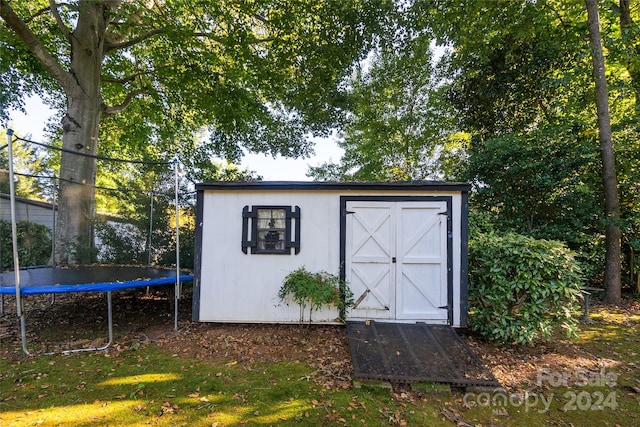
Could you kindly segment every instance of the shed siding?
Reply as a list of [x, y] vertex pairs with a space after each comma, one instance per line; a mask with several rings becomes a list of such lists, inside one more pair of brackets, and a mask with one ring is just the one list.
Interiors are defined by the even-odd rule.
[[[37, 204], [22, 200], [16, 200], [15, 209], [17, 221], [27, 221], [46, 226], [50, 229], [53, 229], [54, 215], [53, 211], [51, 207], [41, 206]], [[4, 198], [0, 198], [0, 219], [7, 221], [11, 221], [10, 201]]]
[[[200, 321], [248, 322], [293, 322], [299, 320], [299, 308], [293, 304], [289, 306], [278, 303], [277, 294], [285, 275], [302, 266], [311, 271], [324, 270], [334, 274], [339, 274], [339, 246], [334, 242], [339, 242], [339, 228], [335, 225], [339, 216], [339, 202], [332, 193], [322, 192], [306, 193], [279, 191], [266, 194], [259, 192], [226, 192], [206, 193], [204, 199], [205, 220], [202, 226], [202, 247], [200, 300]], [[244, 254], [241, 249], [242, 214], [243, 206], [272, 205], [299, 206], [301, 211], [301, 249], [299, 255]], [[338, 315], [334, 310], [325, 310], [314, 314], [313, 321], [333, 321]]]

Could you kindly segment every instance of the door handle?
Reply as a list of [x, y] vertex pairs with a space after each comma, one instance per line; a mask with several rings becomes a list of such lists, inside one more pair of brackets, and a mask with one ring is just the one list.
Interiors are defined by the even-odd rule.
[[392, 257], [392, 263], [396, 263], [396, 257]]

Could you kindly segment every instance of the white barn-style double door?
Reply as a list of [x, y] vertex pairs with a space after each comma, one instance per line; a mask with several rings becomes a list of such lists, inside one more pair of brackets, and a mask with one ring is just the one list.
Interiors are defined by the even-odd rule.
[[435, 323], [448, 323], [448, 290], [447, 201], [346, 201], [345, 258], [345, 278], [354, 294], [355, 303], [347, 316], [354, 319], [405, 320], [419, 320]]

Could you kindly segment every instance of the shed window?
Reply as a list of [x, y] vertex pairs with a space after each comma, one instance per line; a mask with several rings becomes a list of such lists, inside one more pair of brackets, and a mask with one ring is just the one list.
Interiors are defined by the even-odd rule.
[[287, 206], [245, 206], [243, 210], [243, 228], [242, 249], [244, 253], [248, 253], [248, 248], [251, 248], [251, 254], [291, 254], [292, 247], [297, 255], [300, 250], [299, 240], [300, 232], [300, 208]]

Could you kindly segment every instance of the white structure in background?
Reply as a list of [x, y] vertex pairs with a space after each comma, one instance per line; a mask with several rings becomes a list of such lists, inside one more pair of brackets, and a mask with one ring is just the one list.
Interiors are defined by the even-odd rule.
[[[15, 197], [16, 207], [16, 221], [26, 221], [46, 226], [53, 231], [55, 214], [52, 204], [48, 203], [24, 198]], [[10, 196], [7, 194], [0, 194], [0, 220], [11, 221], [10, 202]]]
[[[57, 212], [57, 208], [51, 203], [19, 197], [15, 197], [16, 222], [20, 222], [24, 221], [46, 226], [50, 230], [52, 238], [54, 234], [55, 220]], [[116, 216], [97, 213], [97, 218], [104, 222], [109, 226], [116, 230], [119, 236], [129, 240], [134, 244], [139, 246], [139, 250], [144, 252], [146, 243], [145, 239], [140, 239], [139, 235], [139, 231], [135, 226]], [[11, 221], [10, 202], [10, 195], [0, 193], [0, 220]], [[100, 233], [95, 233], [95, 246], [98, 251], [97, 255], [98, 261], [102, 261], [108, 249], [104, 247], [100, 238]]]
[[[395, 322], [423, 322], [465, 327], [467, 315], [467, 224], [469, 184], [428, 182], [384, 183], [254, 182], [244, 183], [205, 183], [197, 185], [196, 242], [193, 319], [205, 322], [262, 322], [285, 323], [299, 321], [299, 307], [279, 303], [277, 294], [285, 275], [302, 266], [312, 272], [325, 270], [346, 280], [354, 295], [355, 304], [347, 314], [349, 320], [372, 319]], [[314, 322], [334, 322], [339, 314], [334, 310], [325, 309], [314, 314]]]

